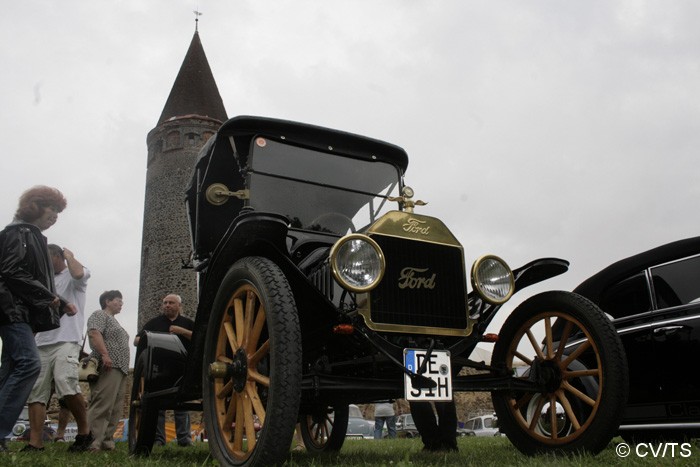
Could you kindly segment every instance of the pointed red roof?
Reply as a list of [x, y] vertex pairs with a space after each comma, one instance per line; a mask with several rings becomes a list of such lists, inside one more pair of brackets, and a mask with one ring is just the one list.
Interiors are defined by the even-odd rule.
[[194, 115], [212, 118], [223, 122], [227, 120], [225, 108], [209, 65], [197, 31], [195, 32], [188, 50], [161, 115], [158, 121], [158, 125], [173, 118]]

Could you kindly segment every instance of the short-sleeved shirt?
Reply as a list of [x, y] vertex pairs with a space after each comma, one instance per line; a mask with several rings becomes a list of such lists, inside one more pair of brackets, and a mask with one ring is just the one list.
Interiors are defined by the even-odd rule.
[[65, 314], [60, 318], [60, 327], [54, 330], [44, 332], [40, 332], [35, 335], [36, 345], [39, 347], [54, 344], [60, 342], [72, 342], [80, 344], [83, 342], [83, 329], [85, 322], [85, 312], [84, 312], [87, 282], [90, 277], [90, 271], [86, 268], [83, 269], [83, 275], [79, 280], [72, 277], [68, 268], [64, 268], [62, 271], [54, 276], [55, 285], [57, 294], [63, 298], [69, 303], [73, 303], [77, 308], [77, 313], [72, 316]]
[[[194, 321], [180, 314], [172, 321], [163, 314], [160, 314], [147, 322], [143, 327], [143, 331], [170, 333], [170, 326], [175, 325], [191, 331], [194, 329]], [[190, 339], [188, 339], [184, 336], [178, 335], [186, 350], [189, 352], [190, 348]]]
[[[128, 376], [130, 359], [129, 342], [129, 338], [128, 334], [115, 318], [104, 310], [97, 310], [89, 317], [87, 325], [87, 331], [96, 330], [100, 332], [103, 338], [108, 353], [112, 361], [113, 367], [118, 369]], [[91, 356], [96, 356], [101, 363], [101, 355], [93, 349]]]

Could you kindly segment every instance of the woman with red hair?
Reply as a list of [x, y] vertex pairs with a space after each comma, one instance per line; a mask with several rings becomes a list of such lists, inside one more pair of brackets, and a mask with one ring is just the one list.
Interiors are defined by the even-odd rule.
[[14, 220], [0, 232], [0, 338], [3, 342], [0, 371], [0, 451], [6, 450], [5, 439], [10, 433], [40, 372], [41, 364], [34, 337], [35, 332], [46, 331], [59, 327], [60, 315], [64, 313], [72, 315], [77, 311], [74, 305], [67, 303], [56, 294], [53, 278], [54, 272], [47, 248], [47, 241], [42, 232], [52, 226], [67, 204], [63, 195], [57, 189], [45, 186], [36, 186], [24, 192], [21, 196]]

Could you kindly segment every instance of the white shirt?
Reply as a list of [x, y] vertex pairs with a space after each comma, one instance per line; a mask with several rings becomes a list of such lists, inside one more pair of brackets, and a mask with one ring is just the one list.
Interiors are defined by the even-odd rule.
[[395, 414], [393, 407], [393, 404], [386, 402], [388, 403], [379, 403], [375, 404], [375, 408], [374, 417], [383, 417], [394, 416]]
[[74, 342], [79, 344], [83, 344], [83, 330], [85, 322], [85, 315], [84, 310], [86, 298], [86, 294], [87, 282], [90, 277], [90, 271], [85, 267], [82, 279], [74, 279], [67, 267], [54, 276], [56, 289], [56, 293], [69, 303], [73, 303], [76, 307], [78, 311], [74, 316], [69, 316], [65, 313], [60, 319], [60, 327], [54, 330], [37, 333], [35, 336], [36, 346], [43, 346], [53, 344], [60, 342]]

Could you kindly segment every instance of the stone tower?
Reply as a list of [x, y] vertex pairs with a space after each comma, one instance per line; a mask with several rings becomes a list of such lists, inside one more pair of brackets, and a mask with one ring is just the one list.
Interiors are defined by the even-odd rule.
[[195, 316], [197, 301], [197, 289], [196, 274], [192, 269], [184, 269], [183, 265], [189, 262], [191, 246], [185, 202], [185, 191], [190, 181], [198, 151], [228, 117], [196, 29], [192, 40], [156, 127], [149, 132], [147, 139], [148, 148], [138, 312], [138, 328], [141, 329], [145, 322], [159, 313], [162, 298], [169, 293], [177, 293], [183, 298], [183, 314], [190, 317]]

